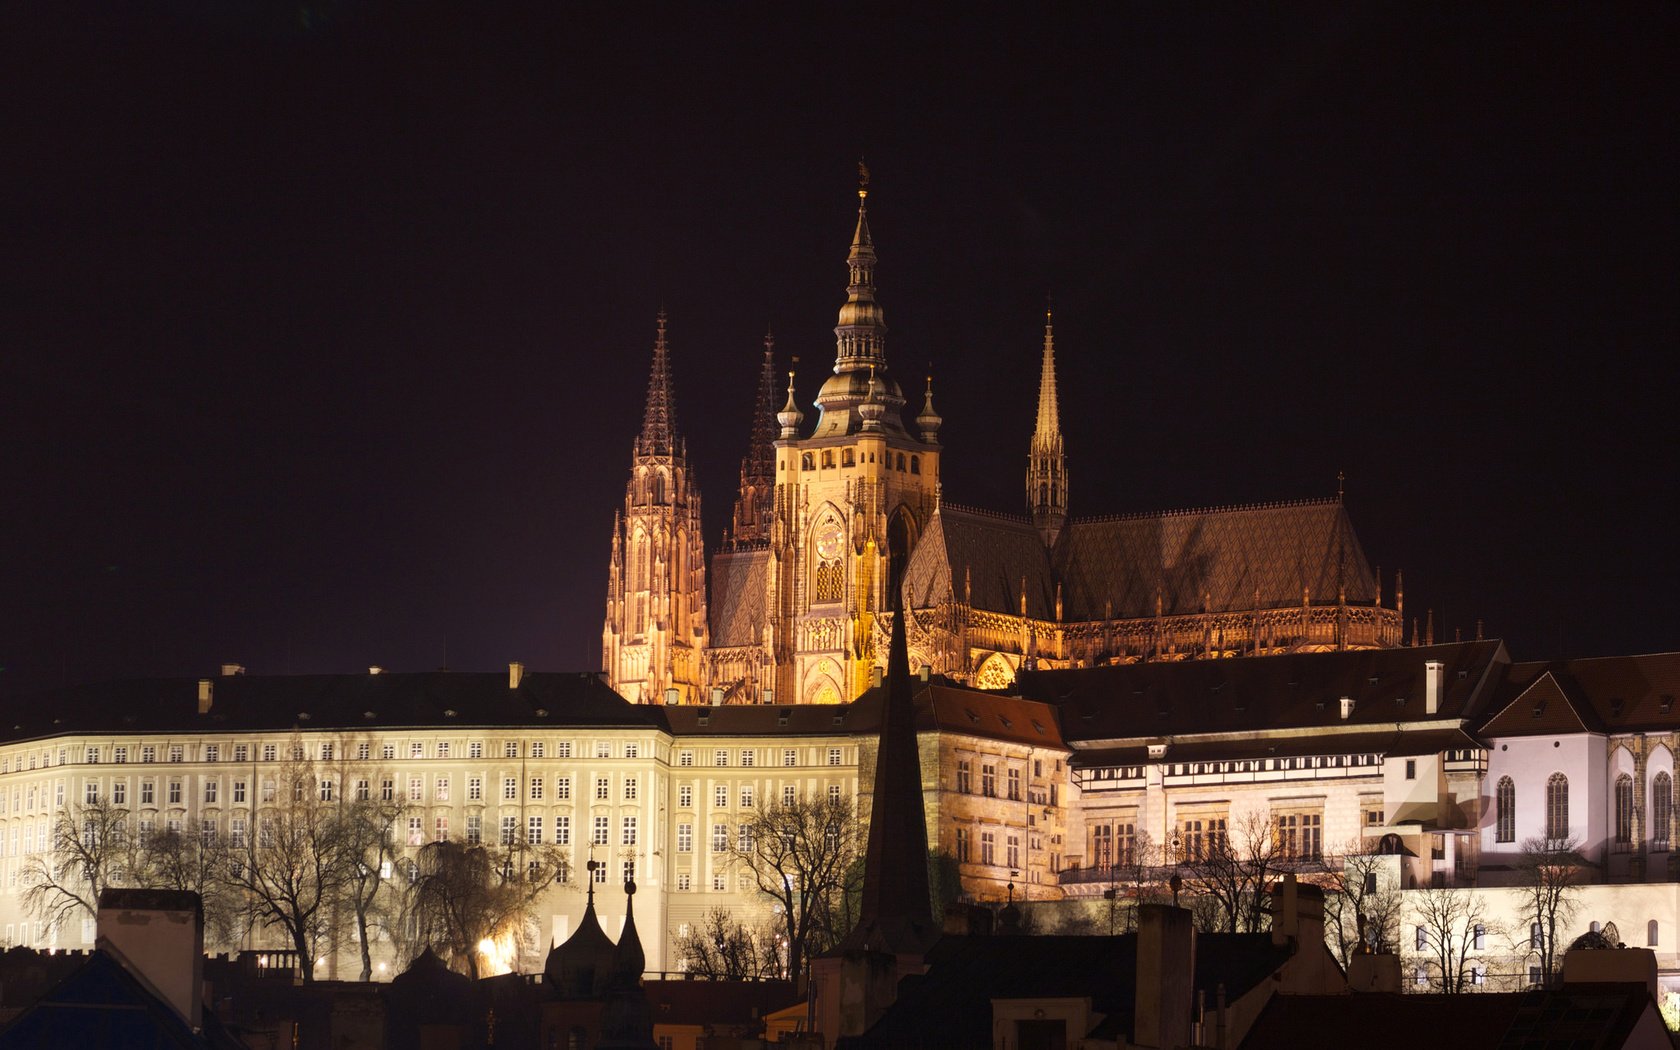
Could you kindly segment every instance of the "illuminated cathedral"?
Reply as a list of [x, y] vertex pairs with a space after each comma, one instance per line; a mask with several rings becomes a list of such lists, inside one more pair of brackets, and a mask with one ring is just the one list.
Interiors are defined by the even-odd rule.
[[1057, 399], [1053, 318], [1046, 313], [1034, 431], [1025, 474], [1025, 515], [962, 507], [941, 500], [939, 427], [929, 379], [916, 412], [887, 364], [885, 314], [876, 299], [877, 258], [867, 215], [868, 181], [864, 172], [831, 373], [814, 397], [815, 419], [801, 411], [792, 372], [780, 390], [772, 340], [766, 336], [755, 411], [730, 524], [708, 567], [701, 528], [700, 500], [677, 424], [665, 319], [659, 319], [643, 424], [633, 446], [631, 474], [612, 537], [602, 661], [610, 686], [631, 700], [653, 703], [837, 703], [859, 696], [885, 666], [894, 592], [903, 598], [911, 666], [983, 688], [1007, 688], [1019, 670], [1400, 646], [1404, 597], [1397, 576], [1393, 607], [1384, 604], [1381, 581], [1367, 561], [1340, 499], [1089, 518], [1069, 515], [1070, 483]]

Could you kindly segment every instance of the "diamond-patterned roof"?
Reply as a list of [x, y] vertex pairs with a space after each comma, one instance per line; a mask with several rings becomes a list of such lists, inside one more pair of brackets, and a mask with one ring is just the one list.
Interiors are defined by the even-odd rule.
[[751, 645], [760, 641], [759, 630], [765, 622], [765, 602], [770, 551], [765, 547], [731, 551], [720, 551], [713, 556], [710, 570], [711, 594], [708, 606], [710, 617], [710, 644], [716, 648]]
[[1039, 533], [1029, 520], [947, 505], [942, 506], [912, 554], [906, 573], [907, 598], [914, 608], [927, 608], [950, 597], [962, 600], [966, 577], [972, 588], [970, 604], [978, 609], [1019, 614], [1024, 579], [1029, 617], [1051, 619], [1054, 612], [1055, 583], [1048, 554]]
[[1053, 553], [1055, 571], [1064, 588], [1065, 617], [1070, 620], [1129, 619], [1153, 616], [1158, 591], [1164, 615], [1194, 614], [1208, 612], [1243, 611], [1258, 608], [1298, 607], [1304, 592], [1315, 602], [1334, 601], [1344, 586], [1348, 603], [1369, 604], [1376, 600], [1376, 581], [1341, 503], [1331, 500], [1073, 521], [1064, 530]]
[[1164, 615], [1194, 614], [1208, 612], [1243, 611], [1258, 608], [1299, 607], [1304, 591], [1316, 605], [1335, 600], [1344, 587], [1349, 604], [1375, 603], [1377, 583], [1342, 504], [1332, 500], [1072, 521], [1049, 552], [1030, 520], [944, 504], [912, 556], [907, 575], [912, 606], [926, 608], [950, 595], [962, 598], [965, 571], [971, 582], [973, 608], [1019, 615], [1022, 580], [1026, 583], [1029, 616], [1052, 619], [1057, 585], [1061, 583], [1065, 620], [1135, 619], [1153, 616], [1158, 591]]

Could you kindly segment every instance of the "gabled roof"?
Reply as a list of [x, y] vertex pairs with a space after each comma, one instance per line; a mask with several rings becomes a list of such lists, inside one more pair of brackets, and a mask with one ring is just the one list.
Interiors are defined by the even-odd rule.
[[[869, 1031], [836, 1046], [856, 1048], [959, 1048], [992, 1046], [992, 1000], [1046, 997], [1091, 997], [1093, 1013], [1104, 1015], [1094, 1034], [1106, 1040], [1131, 1038], [1135, 1010], [1137, 935], [1113, 936], [945, 936], [927, 954], [928, 973], [900, 981], [898, 999]], [[1195, 988], [1211, 1004], [1221, 984], [1229, 1000], [1235, 1000], [1281, 968], [1290, 956], [1290, 949], [1273, 945], [1270, 934], [1198, 934], [1195, 943]], [[1092, 1032], [1067, 1033], [1070, 1046]]]
[[0, 1048], [81, 1046], [86, 1047], [148, 1047], [198, 1050], [241, 1047], [206, 1010], [201, 1033], [192, 1031], [180, 1014], [153, 994], [108, 953], [96, 949], [86, 961], [0, 1032]]
[[507, 673], [433, 672], [341, 675], [258, 676], [230, 675], [211, 679], [212, 700], [208, 714], [198, 714], [198, 679], [140, 679], [83, 685], [41, 694], [15, 706], [10, 719], [0, 725], [0, 741], [8, 742], [71, 733], [135, 733], [353, 730], [398, 727], [589, 727], [666, 728], [661, 707], [629, 704], [593, 674], [525, 672], [517, 689], [509, 689]]
[[1304, 593], [1315, 603], [1334, 602], [1343, 590], [1349, 604], [1374, 604], [1377, 584], [1342, 504], [1336, 499], [1071, 521], [1060, 535], [1053, 554], [1054, 570], [1064, 586], [1064, 616], [1070, 620], [1153, 618], [1159, 592], [1164, 615], [1252, 610], [1261, 609], [1299, 607]]
[[1532, 680], [1481, 727], [1482, 736], [1490, 738], [1514, 736], [1568, 734], [1603, 731], [1602, 724], [1591, 707], [1571, 696], [1578, 691], [1573, 683], [1561, 680], [1559, 675], [1549, 670]]
[[[1064, 735], [1076, 748], [1080, 742], [1281, 730], [1366, 727], [1391, 732], [1396, 724], [1474, 719], [1486, 709], [1491, 684], [1507, 660], [1501, 641], [1488, 640], [1408, 648], [1250, 657], [1238, 659], [1143, 663], [1092, 668], [1021, 672], [1016, 681], [1022, 695], [1057, 705]], [[1425, 711], [1425, 665], [1432, 660], [1443, 664], [1442, 692], [1434, 715]], [[1341, 717], [1341, 697], [1354, 701], [1348, 718]]]
[[[1518, 663], [1511, 666], [1502, 695], [1506, 707], [1549, 677], [1585, 725], [1595, 732], [1680, 732], [1680, 652], [1665, 653]], [[1501, 721], [1496, 732], [1492, 721], [1483, 731], [1490, 735], [1521, 735], [1511, 721], [1522, 722], [1522, 718]], [[1530, 727], [1529, 732], [1565, 731]]]
[[708, 573], [711, 589], [708, 605], [710, 641], [712, 647], [748, 646], [761, 642], [760, 632], [764, 624], [770, 550], [761, 546], [731, 551], [720, 551], [713, 555]]
[[1028, 617], [1044, 620], [1054, 618], [1055, 585], [1049, 553], [1040, 534], [1029, 519], [943, 504], [914, 549], [905, 572], [906, 597], [912, 608], [926, 608], [947, 600], [963, 600], [966, 586], [969, 604], [975, 609], [1019, 615], [1024, 581]]

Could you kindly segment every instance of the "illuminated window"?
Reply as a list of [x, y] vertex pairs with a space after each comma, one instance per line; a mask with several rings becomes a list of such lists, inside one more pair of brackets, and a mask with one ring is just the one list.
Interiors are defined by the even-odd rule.
[[1625, 773], [1617, 777], [1614, 786], [1614, 840], [1616, 844], [1625, 848], [1632, 842], [1633, 822], [1633, 786], [1631, 776]]
[[1549, 839], [1562, 840], [1569, 838], [1568, 779], [1562, 772], [1552, 774], [1548, 781], [1546, 792], [1547, 805], [1546, 834]]
[[1515, 792], [1514, 783], [1511, 777], [1505, 776], [1499, 780], [1496, 790], [1496, 842], [1515, 842]]
[[1670, 847], [1670, 836], [1673, 800], [1672, 780], [1668, 772], [1659, 772], [1653, 779], [1651, 793], [1651, 828], [1652, 850], [1659, 852], [1667, 851]]

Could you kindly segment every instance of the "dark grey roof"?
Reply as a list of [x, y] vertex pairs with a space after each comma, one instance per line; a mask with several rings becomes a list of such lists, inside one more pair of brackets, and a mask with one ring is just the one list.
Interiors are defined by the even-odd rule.
[[193, 1032], [180, 1014], [152, 993], [108, 953], [96, 949], [83, 964], [0, 1031], [0, 1048], [81, 1046], [102, 1047], [194, 1048], [201, 1050], [242, 1047], [206, 1008], [201, 1031]]
[[45, 693], [14, 703], [0, 720], [0, 741], [15, 741], [71, 733], [149, 733], [217, 731], [336, 730], [400, 727], [642, 727], [666, 729], [662, 708], [628, 703], [592, 673], [525, 672], [517, 689], [510, 689], [506, 673], [448, 672], [278, 676], [229, 675], [211, 679], [212, 699], [208, 714], [198, 714], [198, 679], [139, 679], [84, 685]]
[[[1022, 696], [1060, 705], [1064, 737], [1071, 742], [1322, 727], [1392, 727], [1397, 723], [1478, 718], [1487, 708], [1501, 669], [1508, 664], [1502, 641], [1486, 640], [1424, 647], [1247, 657], [1239, 659], [1141, 663], [1094, 668], [1021, 672], [1016, 683]], [[1443, 691], [1435, 715], [1425, 713], [1424, 665], [1431, 660], [1443, 663]], [[1350, 717], [1342, 719], [1340, 697], [1355, 701]]]

